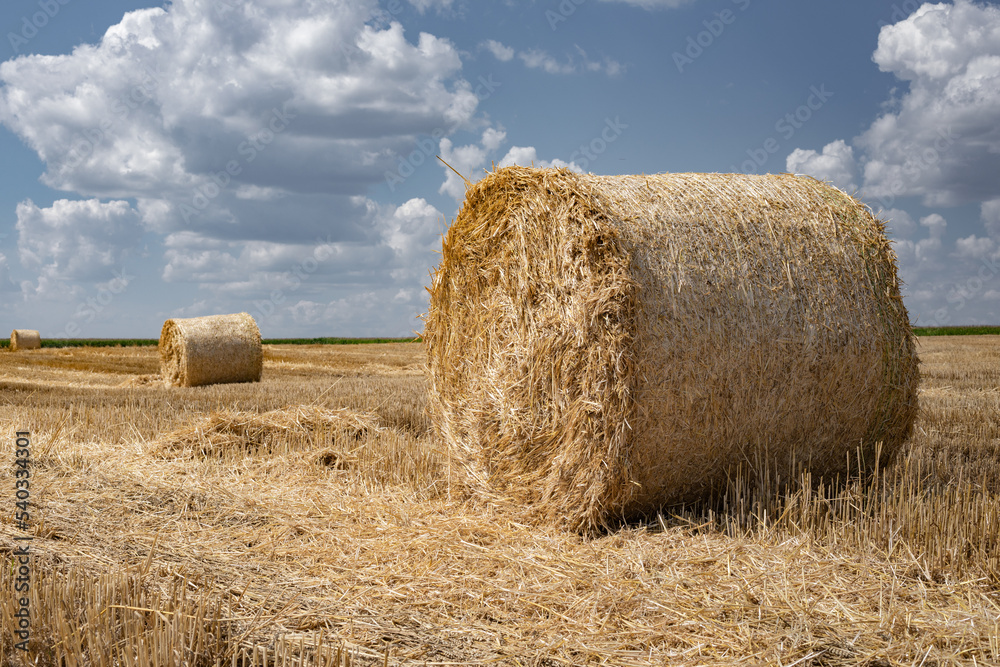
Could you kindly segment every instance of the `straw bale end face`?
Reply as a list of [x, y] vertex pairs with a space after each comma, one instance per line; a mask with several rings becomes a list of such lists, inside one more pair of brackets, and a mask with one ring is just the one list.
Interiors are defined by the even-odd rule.
[[665, 174], [650, 176], [593, 176], [563, 170], [510, 167], [497, 170], [472, 187], [443, 244], [442, 261], [434, 277], [425, 328], [431, 386], [429, 409], [435, 430], [459, 458], [472, 488], [525, 502], [543, 518], [587, 531], [623, 516], [654, 511], [662, 505], [695, 499], [722, 485], [733, 466], [763, 456], [780, 470], [803, 466], [819, 475], [843, 473], [848, 455], [861, 446], [869, 462], [879, 450], [885, 463], [908, 437], [916, 414], [917, 357], [907, 314], [900, 297], [895, 258], [881, 223], [859, 201], [810, 178], [711, 174]]
[[12, 331], [10, 342], [10, 349], [13, 351], [41, 349], [41, 339], [38, 330], [16, 329]]
[[159, 344], [162, 378], [166, 385], [190, 387], [221, 383], [254, 382], [261, 380], [263, 360], [260, 334], [255, 321], [247, 312], [238, 314], [167, 320], [162, 328]]

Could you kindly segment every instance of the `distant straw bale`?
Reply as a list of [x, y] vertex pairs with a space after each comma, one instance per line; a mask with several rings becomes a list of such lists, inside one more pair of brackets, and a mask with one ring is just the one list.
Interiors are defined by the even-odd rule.
[[17, 329], [13, 329], [10, 340], [10, 349], [13, 351], [39, 349], [41, 348], [41, 339], [38, 330]]
[[238, 314], [167, 320], [162, 328], [159, 344], [162, 378], [166, 385], [191, 387], [219, 383], [255, 382], [261, 379], [263, 358], [260, 334], [254, 319], [247, 312]]
[[832, 186], [794, 175], [665, 174], [649, 176], [583, 176], [563, 169], [499, 168], [468, 189], [463, 206], [444, 241], [441, 263], [434, 276], [425, 330], [431, 386], [429, 409], [435, 430], [458, 457], [473, 489], [522, 501], [542, 518], [584, 530], [720, 490], [737, 465], [762, 460], [782, 475], [804, 466], [816, 477], [846, 472], [849, 459], [886, 463], [909, 436], [917, 410], [918, 359], [892, 251], [882, 223], [864, 205]]

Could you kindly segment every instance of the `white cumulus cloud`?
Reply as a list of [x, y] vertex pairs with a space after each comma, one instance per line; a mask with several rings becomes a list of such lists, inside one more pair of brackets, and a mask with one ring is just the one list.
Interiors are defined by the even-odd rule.
[[109, 281], [121, 270], [130, 253], [135, 250], [141, 235], [138, 212], [125, 201], [112, 201], [103, 203], [96, 199], [79, 201], [62, 199], [54, 202], [51, 207], [41, 208], [28, 199], [16, 207], [19, 257], [22, 265], [37, 272], [38, 277], [35, 285], [24, 283], [25, 292], [37, 297], [62, 297], [72, 292], [75, 283]]
[[[894, 89], [882, 106], [883, 112], [857, 138], [830, 142], [820, 151], [798, 148], [787, 157], [788, 168], [833, 181], [838, 186], [857, 184], [862, 199], [888, 219], [911, 313], [929, 325], [996, 317], [996, 308], [985, 303], [983, 280], [996, 280], [1000, 227], [1000, 82], [1000, 6], [957, 0], [952, 3], [925, 3], [909, 16], [881, 28], [872, 62], [901, 81], [900, 92]], [[910, 215], [907, 198], [917, 198], [924, 207], [936, 208], [979, 203], [983, 230], [969, 229], [967, 222], [949, 226], [942, 214]]]
[[470, 182], [476, 182], [484, 175], [483, 169], [486, 165], [487, 156], [500, 146], [506, 135], [501, 131], [488, 127], [484, 132], [480, 142], [457, 146], [448, 138], [442, 138], [439, 145], [441, 157], [448, 166], [442, 165], [445, 171], [445, 180], [439, 188], [440, 193], [447, 194], [460, 201], [464, 198], [466, 186], [464, 178]]
[[615, 76], [624, 72], [624, 67], [618, 62], [609, 58], [599, 61], [591, 60], [580, 46], [575, 46], [576, 55], [569, 55], [561, 60], [540, 49], [530, 49], [519, 51], [516, 56], [530, 69], [540, 69], [550, 74], [571, 74], [581, 71], [588, 71], [604, 73], [610, 76]]
[[446, 10], [451, 9], [454, 3], [454, 0], [408, 0], [409, 4], [415, 7], [420, 13], [424, 13], [430, 9], [434, 9], [440, 12]]
[[926, 4], [905, 20], [882, 28], [873, 58], [878, 67], [909, 83], [909, 91], [901, 97], [896, 108], [880, 117], [855, 142], [865, 151], [864, 188], [869, 195], [885, 200], [904, 195], [920, 195], [927, 205], [947, 205], [1000, 196], [1000, 135], [1000, 8], [993, 5], [978, 5], [966, 0], [958, 0], [953, 4]]
[[568, 162], [558, 159], [550, 160], [538, 160], [536, 148], [532, 146], [523, 147], [517, 146], [512, 146], [507, 153], [497, 164], [498, 167], [502, 167], [516, 165], [529, 167], [530, 166], [545, 168], [555, 167], [559, 168], [564, 167], [578, 173], [583, 173], [583, 171], [578, 165], [573, 162]]
[[[166, 281], [199, 290], [198, 304], [218, 311], [258, 302], [271, 304], [270, 325], [294, 324], [288, 309], [296, 302], [322, 302], [322, 293], [389, 295], [390, 303], [402, 289], [417, 294], [436, 257], [426, 251], [434, 212], [414, 199], [397, 207], [376, 204], [367, 197], [420, 143], [484, 124], [474, 86], [463, 78], [461, 55], [450, 40], [425, 32], [408, 33], [396, 19], [398, 9], [381, 10], [379, 1], [253, 0], [222, 4], [213, 0], [175, 0], [162, 6], [129, 12], [93, 44], [82, 44], [64, 55], [27, 55], [0, 63], [0, 122], [24, 141], [44, 161], [43, 183], [78, 196], [42, 209], [27, 201], [18, 208], [19, 258], [31, 280], [23, 281], [26, 295], [57, 298], [73, 280], [107, 280], [145, 233], [158, 237], [147, 243], [163, 255], [148, 258]], [[454, 0], [408, 0], [418, 12], [455, 10]], [[483, 137], [484, 150], [498, 150], [505, 134], [493, 125]], [[287, 297], [272, 304], [275, 289]], [[383, 308], [374, 317], [394, 317]]]
[[[496, 128], [486, 128], [479, 142], [457, 146], [448, 138], [443, 138], [440, 143], [440, 151], [442, 159], [455, 170], [443, 165], [445, 178], [439, 189], [440, 193], [447, 194], [459, 201], [465, 198], [466, 184], [462, 177], [473, 183], [485, 176], [485, 170], [492, 155], [496, 153], [506, 138], [506, 132]], [[574, 162], [569, 162], [559, 159], [546, 160], [538, 158], [536, 147], [530, 146], [511, 146], [501, 158], [493, 158], [493, 166], [499, 168], [513, 165], [543, 167], [564, 167], [582, 174], [583, 169]]]
[[816, 171], [824, 177], [848, 183], [854, 182], [854, 163], [858, 164], [861, 191], [873, 205], [892, 209], [899, 197], [918, 195], [926, 206], [946, 206], [1000, 197], [1000, 106], [1000, 7], [958, 0], [953, 3], [924, 4], [909, 17], [881, 29], [873, 59], [880, 69], [909, 84], [908, 91], [886, 103], [887, 112], [878, 117], [867, 130], [849, 142], [839, 140], [826, 145], [821, 155], [812, 150], [796, 149], [788, 158], [789, 164]]
[[[478, 102], [470, 84], [460, 77], [461, 59], [450, 41], [425, 33], [409, 37], [397, 21], [380, 27], [369, 22], [378, 4], [371, 0], [347, 3], [271, 2], [256, 0], [222, 6], [208, 0], [178, 0], [164, 7], [130, 11], [94, 45], [82, 45], [66, 56], [24, 56], [0, 64], [0, 121], [26, 141], [47, 165], [42, 180], [52, 187], [94, 197], [157, 200], [155, 224], [165, 230], [197, 229], [211, 235], [277, 240], [297, 231], [275, 225], [256, 201], [283, 195], [282, 204], [304, 221], [301, 236], [310, 236], [327, 221], [324, 208], [351, 209], [344, 199], [382, 181], [395, 155], [411, 148], [417, 135], [451, 131], [471, 120]], [[322, 206], [312, 206], [306, 201], [326, 197]]]
[[881, 218], [887, 221], [887, 226], [889, 234], [895, 238], [909, 238], [916, 232], [918, 228], [917, 224], [906, 210], [894, 208], [881, 211]]
[[786, 169], [790, 172], [807, 174], [821, 180], [830, 182], [848, 193], [853, 193], [858, 189], [857, 180], [857, 168], [852, 148], [842, 140], [837, 140], [825, 146], [820, 154], [813, 150], [796, 149], [786, 159]]
[[481, 43], [480, 48], [488, 51], [498, 60], [505, 62], [513, 60], [515, 56], [529, 69], [540, 69], [548, 74], [564, 75], [573, 74], [579, 72], [590, 72], [603, 73], [609, 76], [617, 76], [625, 71], [625, 67], [616, 60], [606, 57], [601, 60], [593, 60], [589, 58], [585, 50], [578, 45], [574, 47], [575, 53], [560, 59], [541, 49], [536, 48], [524, 49], [519, 51], [498, 41], [490, 39]]
[[497, 59], [504, 62], [512, 60], [515, 54], [515, 50], [511, 47], [505, 45], [498, 41], [490, 39], [482, 43], [481, 47], [487, 49]]

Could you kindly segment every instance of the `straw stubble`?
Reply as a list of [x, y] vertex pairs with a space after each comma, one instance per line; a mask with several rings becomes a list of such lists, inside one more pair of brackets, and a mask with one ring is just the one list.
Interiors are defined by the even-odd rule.
[[666, 504], [694, 500], [722, 487], [737, 465], [763, 461], [787, 478], [802, 466], [817, 476], [845, 473], [848, 459], [886, 463], [909, 435], [917, 410], [918, 361], [892, 252], [881, 222], [862, 204], [837, 189], [806, 177], [691, 174], [640, 176], [585, 176], [564, 170], [512, 167], [497, 170], [469, 189], [462, 209], [444, 241], [442, 261], [434, 277], [425, 329], [431, 381], [430, 410], [435, 429], [457, 455], [473, 490], [529, 504], [539, 516], [579, 529], [593, 529], [619, 517], [651, 512]]

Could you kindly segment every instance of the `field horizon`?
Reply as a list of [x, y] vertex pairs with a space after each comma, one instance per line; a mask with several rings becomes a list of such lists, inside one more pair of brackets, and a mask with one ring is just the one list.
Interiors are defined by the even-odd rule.
[[[352, 337], [276, 338], [262, 339], [262, 344], [316, 345], [373, 344], [421, 342], [421, 335], [410, 337]], [[83, 347], [87, 346], [102, 347], [155, 346], [159, 343], [157, 338], [74, 338], [70, 339], [58, 338], [47, 339], [42, 337], [42, 347]], [[918, 337], [951, 335], [1000, 335], [1000, 325], [963, 325], [959, 326], [925, 327], [913, 326], [913, 332]], [[10, 348], [9, 339], [0, 339], [0, 348]]]
[[[355, 338], [345, 337], [289, 338], [261, 339], [263, 345], [336, 345], [397, 343], [420, 342], [420, 336], [399, 338], [387, 337], [365, 337]], [[82, 347], [138, 347], [157, 346], [160, 339], [130, 338], [99, 338], [47, 339], [43, 338], [41, 342], [42, 348]], [[0, 348], [10, 348], [10, 339], [0, 339]]]

